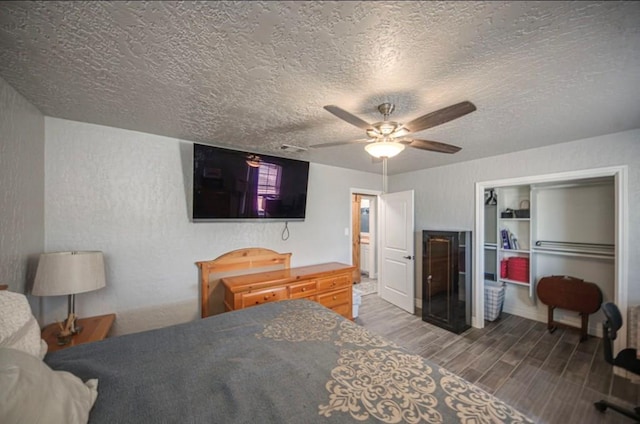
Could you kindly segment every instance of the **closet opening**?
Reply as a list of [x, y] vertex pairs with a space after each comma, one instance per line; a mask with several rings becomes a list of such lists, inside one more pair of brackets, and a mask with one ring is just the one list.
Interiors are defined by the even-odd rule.
[[[543, 322], [547, 321], [547, 307], [536, 298], [536, 283], [542, 277], [552, 275], [568, 275], [598, 284], [603, 294], [603, 302], [611, 301], [617, 304], [623, 316], [627, 317], [628, 261], [628, 243], [626, 231], [628, 224], [626, 166], [482, 182], [476, 183], [475, 214], [473, 317], [472, 326], [484, 328], [485, 313], [484, 302], [485, 285], [502, 285], [505, 291], [503, 311]], [[590, 334], [600, 335], [603, 315], [599, 312], [590, 316], [589, 323]], [[558, 320], [570, 325], [579, 324], [579, 317], [564, 310]], [[621, 331], [615, 347], [627, 345], [626, 331]]]

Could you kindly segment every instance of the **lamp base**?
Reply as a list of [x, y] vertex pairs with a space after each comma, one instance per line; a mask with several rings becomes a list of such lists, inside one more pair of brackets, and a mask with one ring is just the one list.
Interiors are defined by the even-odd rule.
[[73, 335], [77, 334], [81, 332], [83, 328], [81, 325], [77, 324], [77, 315], [74, 313], [70, 313], [65, 322], [64, 328], [61, 334], [66, 334]]
[[56, 335], [57, 339], [57, 344], [58, 346], [62, 346], [66, 345], [70, 343], [72, 339], [72, 335], [61, 332]]

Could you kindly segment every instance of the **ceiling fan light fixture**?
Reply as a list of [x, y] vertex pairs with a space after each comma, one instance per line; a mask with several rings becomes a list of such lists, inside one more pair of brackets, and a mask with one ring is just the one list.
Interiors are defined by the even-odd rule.
[[396, 142], [384, 141], [377, 142], [371, 143], [365, 146], [365, 150], [372, 156], [378, 158], [389, 158], [393, 157], [397, 155], [404, 150], [405, 146], [402, 144]]

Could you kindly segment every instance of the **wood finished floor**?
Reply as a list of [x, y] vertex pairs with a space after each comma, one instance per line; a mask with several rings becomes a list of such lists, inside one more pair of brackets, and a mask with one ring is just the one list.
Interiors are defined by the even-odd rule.
[[357, 323], [454, 372], [508, 403], [540, 424], [631, 423], [635, 421], [609, 409], [603, 414], [595, 410], [592, 402], [604, 399], [629, 407], [640, 404], [638, 385], [613, 374], [611, 366], [604, 361], [601, 339], [592, 337], [580, 344], [577, 331], [559, 329], [550, 335], [546, 329], [546, 324], [503, 313], [501, 317], [481, 330], [472, 327], [460, 336], [422, 321], [419, 315], [412, 315], [383, 300], [376, 293], [362, 297]]

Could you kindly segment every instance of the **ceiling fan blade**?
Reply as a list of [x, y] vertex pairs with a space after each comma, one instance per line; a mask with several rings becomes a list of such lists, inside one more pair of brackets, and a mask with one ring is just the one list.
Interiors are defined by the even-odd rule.
[[434, 141], [423, 140], [417, 139], [413, 139], [409, 145], [411, 147], [417, 148], [419, 149], [438, 152], [443, 153], [455, 153], [461, 150], [461, 148], [457, 146], [452, 145]]
[[447, 107], [446, 107], [417, 118], [402, 126], [412, 133], [417, 132], [440, 125], [463, 116], [476, 110], [476, 108], [474, 104], [468, 101], [466, 101]]
[[310, 145], [309, 148], [317, 148], [332, 147], [342, 145], [353, 144], [357, 144], [369, 142], [374, 141], [371, 139], [359, 139], [357, 140], [347, 141], [335, 142], [319, 144], [314, 145]]
[[365, 121], [350, 113], [334, 105], [328, 105], [323, 107], [325, 109], [339, 118], [355, 126], [365, 130], [372, 129], [371, 125]]

